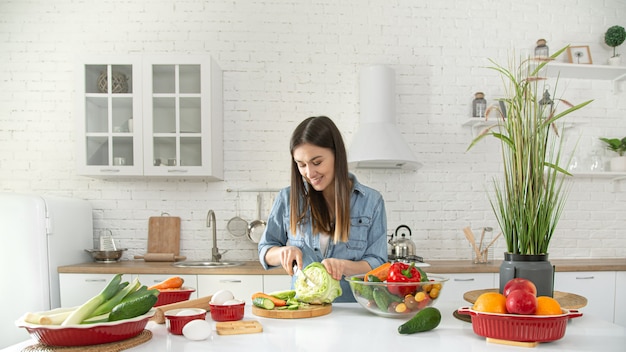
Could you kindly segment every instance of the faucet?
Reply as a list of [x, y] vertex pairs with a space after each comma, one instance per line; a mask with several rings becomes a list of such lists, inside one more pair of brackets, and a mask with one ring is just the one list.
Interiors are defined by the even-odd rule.
[[216, 219], [215, 214], [213, 210], [209, 210], [207, 214], [206, 225], [208, 227], [212, 227], [212, 239], [213, 243], [212, 250], [212, 255], [211, 260], [214, 262], [219, 262], [222, 256], [219, 252], [217, 245]]

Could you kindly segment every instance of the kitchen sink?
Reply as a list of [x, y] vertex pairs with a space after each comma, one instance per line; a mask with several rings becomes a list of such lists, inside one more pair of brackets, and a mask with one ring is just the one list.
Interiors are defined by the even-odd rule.
[[203, 261], [182, 261], [171, 264], [176, 267], [181, 267], [204, 268], [220, 268], [238, 266], [245, 264], [242, 262], [230, 262], [224, 261], [226, 262]]

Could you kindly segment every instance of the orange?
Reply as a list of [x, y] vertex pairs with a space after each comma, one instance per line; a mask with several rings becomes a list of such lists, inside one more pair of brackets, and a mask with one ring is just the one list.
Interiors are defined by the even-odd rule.
[[480, 295], [476, 300], [473, 306], [473, 310], [481, 312], [496, 313], [507, 314], [506, 305], [506, 298], [503, 294], [496, 292], [487, 292]]
[[537, 299], [537, 308], [535, 314], [538, 315], [557, 315], [562, 314], [561, 306], [555, 299], [547, 296], [538, 296]]

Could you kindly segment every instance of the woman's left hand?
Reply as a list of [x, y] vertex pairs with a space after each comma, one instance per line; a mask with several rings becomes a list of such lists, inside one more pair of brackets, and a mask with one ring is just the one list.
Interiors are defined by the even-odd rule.
[[321, 262], [325, 267], [328, 272], [333, 278], [337, 280], [341, 280], [344, 274], [345, 270], [346, 260], [342, 259], [330, 258], [326, 258]]

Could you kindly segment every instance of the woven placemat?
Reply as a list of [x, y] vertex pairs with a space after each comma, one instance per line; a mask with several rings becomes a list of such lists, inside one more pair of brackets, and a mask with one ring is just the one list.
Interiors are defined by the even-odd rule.
[[152, 337], [152, 331], [144, 329], [141, 333], [134, 337], [120, 341], [103, 344], [84, 346], [51, 346], [39, 343], [37, 344], [25, 347], [21, 352], [117, 352], [137, 346], [151, 339]]
[[[585, 297], [571, 293], [564, 292], [558, 291], [553, 291], [553, 298], [559, 303], [562, 308], [569, 309], [578, 309], [587, 306], [587, 300]], [[498, 292], [500, 289], [494, 288], [492, 289], [486, 289], [470, 291], [466, 292], [463, 296], [464, 300], [465, 300], [473, 304], [476, 300], [482, 293], [491, 292]]]

